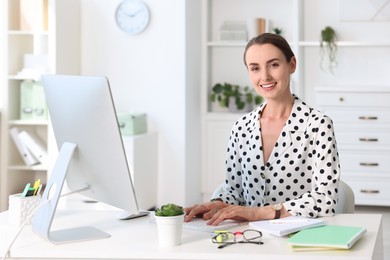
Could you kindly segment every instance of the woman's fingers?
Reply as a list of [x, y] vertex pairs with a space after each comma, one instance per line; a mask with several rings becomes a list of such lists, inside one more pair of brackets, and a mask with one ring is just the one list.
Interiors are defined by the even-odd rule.
[[189, 221], [193, 218], [197, 216], [201, 216], [205, 219], [209, 219], [214, 216], [215, 213], [221, 208], [223, 208], [227, 206], [227, 204], [221, 201], [213, 201], [215, 202], [210, 202], [202, 204], [198, 204], [191, 207], [187, 208], [184, 209], [185, 215], [186, 213], [185, 221]]

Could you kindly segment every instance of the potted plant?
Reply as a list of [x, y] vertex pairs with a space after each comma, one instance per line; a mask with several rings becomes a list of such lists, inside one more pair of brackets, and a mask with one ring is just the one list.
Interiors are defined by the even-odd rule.
[[177, 205], [172, 203], [168, 203], [155, 210], [155, 216], [158, 232], [159, 245], [163, 247], [167, 247], [176, 246], [181, 244], [182, 234], [182, 228], [184, 220], [184, 212], [183, 207]]
[[222, 84], [218, 83], [213, 86], [212, 91], [210, 97], [210, 101], [218, 105], [223, 108], [228, 108], [232, 112], [248, 111], [252, 108], [253, 104], [257, 105], [262, 102], [262, 97], [257, 95], [252, 88], [247, 86], [241, 87], [238, 85], [227, 83]]
[[282, 35], [283, 31], [284, 30], [280, 27], [274, 27], [273, 29], [273, 33], [278, 35]]
[[175, 204], [170, 203], [164, 205], [159, 208], [156, 208], [155, 211], [155, 216], [163, 217], [172, 216], [177, 216], [182, 215], [184, 214], [183, 207], [179, 206]]
[[329, 62], [329, 66], [328, 66], [331, 72], [333, 73], [333, 68], [337, 66], [336, 58], [337, 46], [336, 42], [337, 38], [336, 32], [335, 31], [332, 27], [328, 26], [321, 31], [320, 51], [321, 59], [321, 68], [323, 68], [322, 63], [323, 65], [324, 56], [326, 52], [328, 54]]

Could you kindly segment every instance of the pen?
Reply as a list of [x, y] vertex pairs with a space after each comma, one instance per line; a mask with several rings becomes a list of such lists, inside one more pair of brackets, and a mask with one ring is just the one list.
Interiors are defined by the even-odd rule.
[[39, 195], [41, 191], [42, 187], [42, 184], [40, 184], [36, 193], [36, 195]]
[[39, 179], [37, 180], [36, 180], [33, 187], [34, 189], [34, 194], [32, 195], [36, 195], [39, 187], [40, 185], [40, 181], [42, 180]]
[[21, 197], [26, 197], [28, 192], [31, 185], [30, 183], [27, 183], [21, 195]]
[[307, 222], [310, 220], [306, 219], [294, 219], [286, 220], [282, 220], [278, 219], [280, 220], [269, 220], [269, 223], [274, 224], [285, 224], [292, 223], [303, 222]]
[[33, 196], [35, 192], [35, 189], [32, 187], [31, 186], [28, 190], [26, 196], [25, 194], [26, 197]]

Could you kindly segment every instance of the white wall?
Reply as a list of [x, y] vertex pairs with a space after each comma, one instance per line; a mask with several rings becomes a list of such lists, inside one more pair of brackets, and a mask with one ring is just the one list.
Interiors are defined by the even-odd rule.
[[[199, 116], [200, 104], [198, 90], [200, 78], [199, 68], [200, 44], [200, 1], [196, 0], [185, 1], [171, 0], [144, 0], [149, 7], [151, 15], [150, 23], [146, 31], [134, 36], [130, 36], [121, 31], [116, 25], [114, 17], [116, 7], [122, 1], [118, 0], [83, 0], [81, 15], [81, 73], [87, 75], [105, 75], [109, 78], [118, 112], [123, 111], [147, 112], [149, 130], [158, 132], [159, 144], [158, 150], [159, 160], [159, 179], [158, 204], [172, 202], [184, 205], [200, 199], [200, 177], [194, 177], [200, 170], [199, 141], [200, 135]], [[186, 28], [192, 29], [192, 35], [186, 34]], [[188, 8], [192, 12], [186, 15]]]

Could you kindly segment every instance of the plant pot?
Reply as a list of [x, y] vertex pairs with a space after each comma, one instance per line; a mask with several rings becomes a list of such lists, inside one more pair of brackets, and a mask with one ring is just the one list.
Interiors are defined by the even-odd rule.
[[168, 247], [177, 246], [181, 244], [182, 238], [182, 230], [184, 219], [184, 214], [176, 216], [155, 216], [156, 223], [157, 225], [159, 245], [162, 247]]
[[232, 113], [243, 113], [251, 111], [254, 105], [246, 103], [243, 109], [238, 109], [235, 102], [235, 98], [233, 97], [232, 96], [229, 100], [229, 111]]
[[211, 111], [217, 113], [227, 113], [229, 112], [229, 108], [225, 107], [223, 107], [217, 102], [212, 102], [211, 105]]

